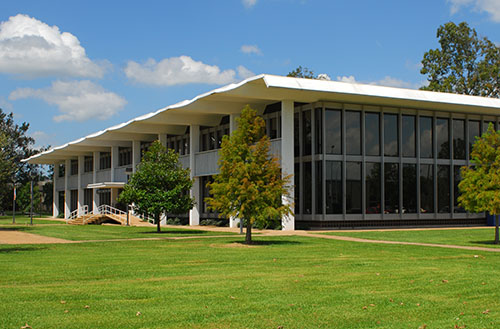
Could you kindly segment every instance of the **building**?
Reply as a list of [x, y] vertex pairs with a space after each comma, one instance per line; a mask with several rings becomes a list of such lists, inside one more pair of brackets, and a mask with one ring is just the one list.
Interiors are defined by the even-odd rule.
[[190, 168], [195, 183], [191, 192], [198, 204], [189, 214], [189, 224], [196, 225], [201, 219], [214, 217], [202, 202], [207, 193], [205, 184], [217, 170], [218, 149], [223, 135], [228, 134], [235, 128], [235, 119], [247, 103], [265, 117], [273, 154], [279, 155], [284, 173], [294, 173], [295, 216], [282, 222], [285, 230], [316, 228], [416, 225], [465, 225], [486, 223], [485, 214], [469, 214], [457, 205], [459, 168], [469, 164], [469, 156], [475, 137], [485, 131], [490, 122], [498, 128], [500, 116], [500, 100], [480, 97], [376, 86], [265, 75], [259, 75], [209, 92], [52, 149], [27, 159], [29, 163], [54, 164], [54, 216], [64, 212], [65, 218], [85, 205], [94, 209], [101, 204], [115, 205], [118, 193], [140, 161], [141, 153], [153, 140], [159, 140], [166, 146], [179, 152], [182, 165]]

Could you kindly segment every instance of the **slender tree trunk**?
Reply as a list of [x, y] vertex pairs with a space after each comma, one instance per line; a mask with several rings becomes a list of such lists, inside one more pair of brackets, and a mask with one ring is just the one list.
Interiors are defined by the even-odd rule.
[[251, 231], [251, 229], [252, 225], [250, 220], [246, 220], [246, 232], [245, 243], [248, 244], [252, 244]]
[[155, 214], [155, 220], [157, 224], [157, 231], [158, 233], [161, 232], [160, 221], [160, 216], [157, 214]]
[[498, 244], [500, 243], [499, 240], [499, 215], [495, 215], [495, 239], [494, 244]]

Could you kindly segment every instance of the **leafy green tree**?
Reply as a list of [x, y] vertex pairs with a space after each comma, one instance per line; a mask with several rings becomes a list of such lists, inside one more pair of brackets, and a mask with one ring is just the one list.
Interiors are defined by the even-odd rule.
[[495, 44], [485, 37], [478, 37], [477, 32], [464, 21], [458, 25], [452, 22], [448, 22], [438, 28], [437, 33], [440, 48], [430, 50], [423, 55], [421, 74], [426, 75], [430, 85], [420, 88], [424, 90], [491, 97], [500, 97], [500, 49]]
[[172, 213], [179, 214], [187, 212], [193, 208], [194, 200], [189, 196], [189, 191], [193, 183], [190, 177], [190, 173], [189, 169], [183, 169], [178, 160], [178, 154], [172, 150], [167, 150], [158, 140], [151, 144], [148, 151], [144, 155], [136, 171], [125, 186], [123, 191], [120, 195], [118, 201], [127, 204], [134, 204], [134, 211], [143, 214], [153, 215], [157, 227], [157, 231], [161, 232], [160, 223], [160, 216], [163, 214]]
[[[31, 209], [31, 182], [27, 182], [20, 187], [17, 191], [17, 195], [16, 202], [18, 206], [19, 211], [26, 213], [29, 213]], [[33, 184], [33, 211], [39, 210], [40, 208], [41, 193], [39, 188], [37, 184]]]
[[280, 220], [284, 216], [292, 213], [291, 205], [282, 203], [282, 197], [289, 198], [289, 184], [291, 176], [282, 177], [280, 166], [277, 158], [270, 155], [270, 140], [264, 133], [265, 123], [261, 117], [257, 116], [256, 112], [247, 105], [243, 110], [238, 121], [238, 129], [233, 132], [231, 136], [224, 136], [219, 154], [219, 161], [220, 173], [214, 176], [214, 181], [207, 184], [212, 196], [205, 199], [212, 210], [219, 211], [220, 217], [231, 218], [239, 218], [242, 225], [246, 225], [246, 235], [245, 242], [250, 245], [252, 241], [251, 234], [252, 225], [257, 224], [263, 226], [270, 221]]
[[316, 79], [316, 75], [315, 75], [313, 70], [311, 70], [306, 67], [299, 66], [294, 70], [292, 71], [287, 74], [287, 77], [305, 78], [312, 79]]
[[471, 161], [472, 165], [468, 167], [462, 167], [461, 171], [462, 179], [458, 186], [461, 194], [458, 198], [460, 205], [465, 209], [472, 212], [488, 212], [495, 217], [495, 244], [499, 244], [499, 220], [498, 215], [500, 215], [500, 131], [495, 131], [491, 122], [488, 129], [474, 144], [471, 156]]

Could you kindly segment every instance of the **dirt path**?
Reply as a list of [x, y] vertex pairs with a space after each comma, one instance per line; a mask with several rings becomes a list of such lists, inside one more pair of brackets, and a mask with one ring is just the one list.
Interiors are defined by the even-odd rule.
[[75, 243], [75, 241], [43, 236], [35, 234], [28, 233], [11, 230], [0, 230], [0, 244], [41, 244], [64, 243]]

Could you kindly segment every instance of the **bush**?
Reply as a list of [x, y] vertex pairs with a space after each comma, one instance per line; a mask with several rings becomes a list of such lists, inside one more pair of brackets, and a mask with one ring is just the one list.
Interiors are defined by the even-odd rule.
[[180, 219], [176, 217], [174, 218], [168, 218], [166, 222], [167, 225], [182, 225], [182, 223]]
[[204, 219], [200, 221], [200, 225], [203, 226], [216, 226], [221, 227], [228, 226], [228, 221], [223, 219]]

